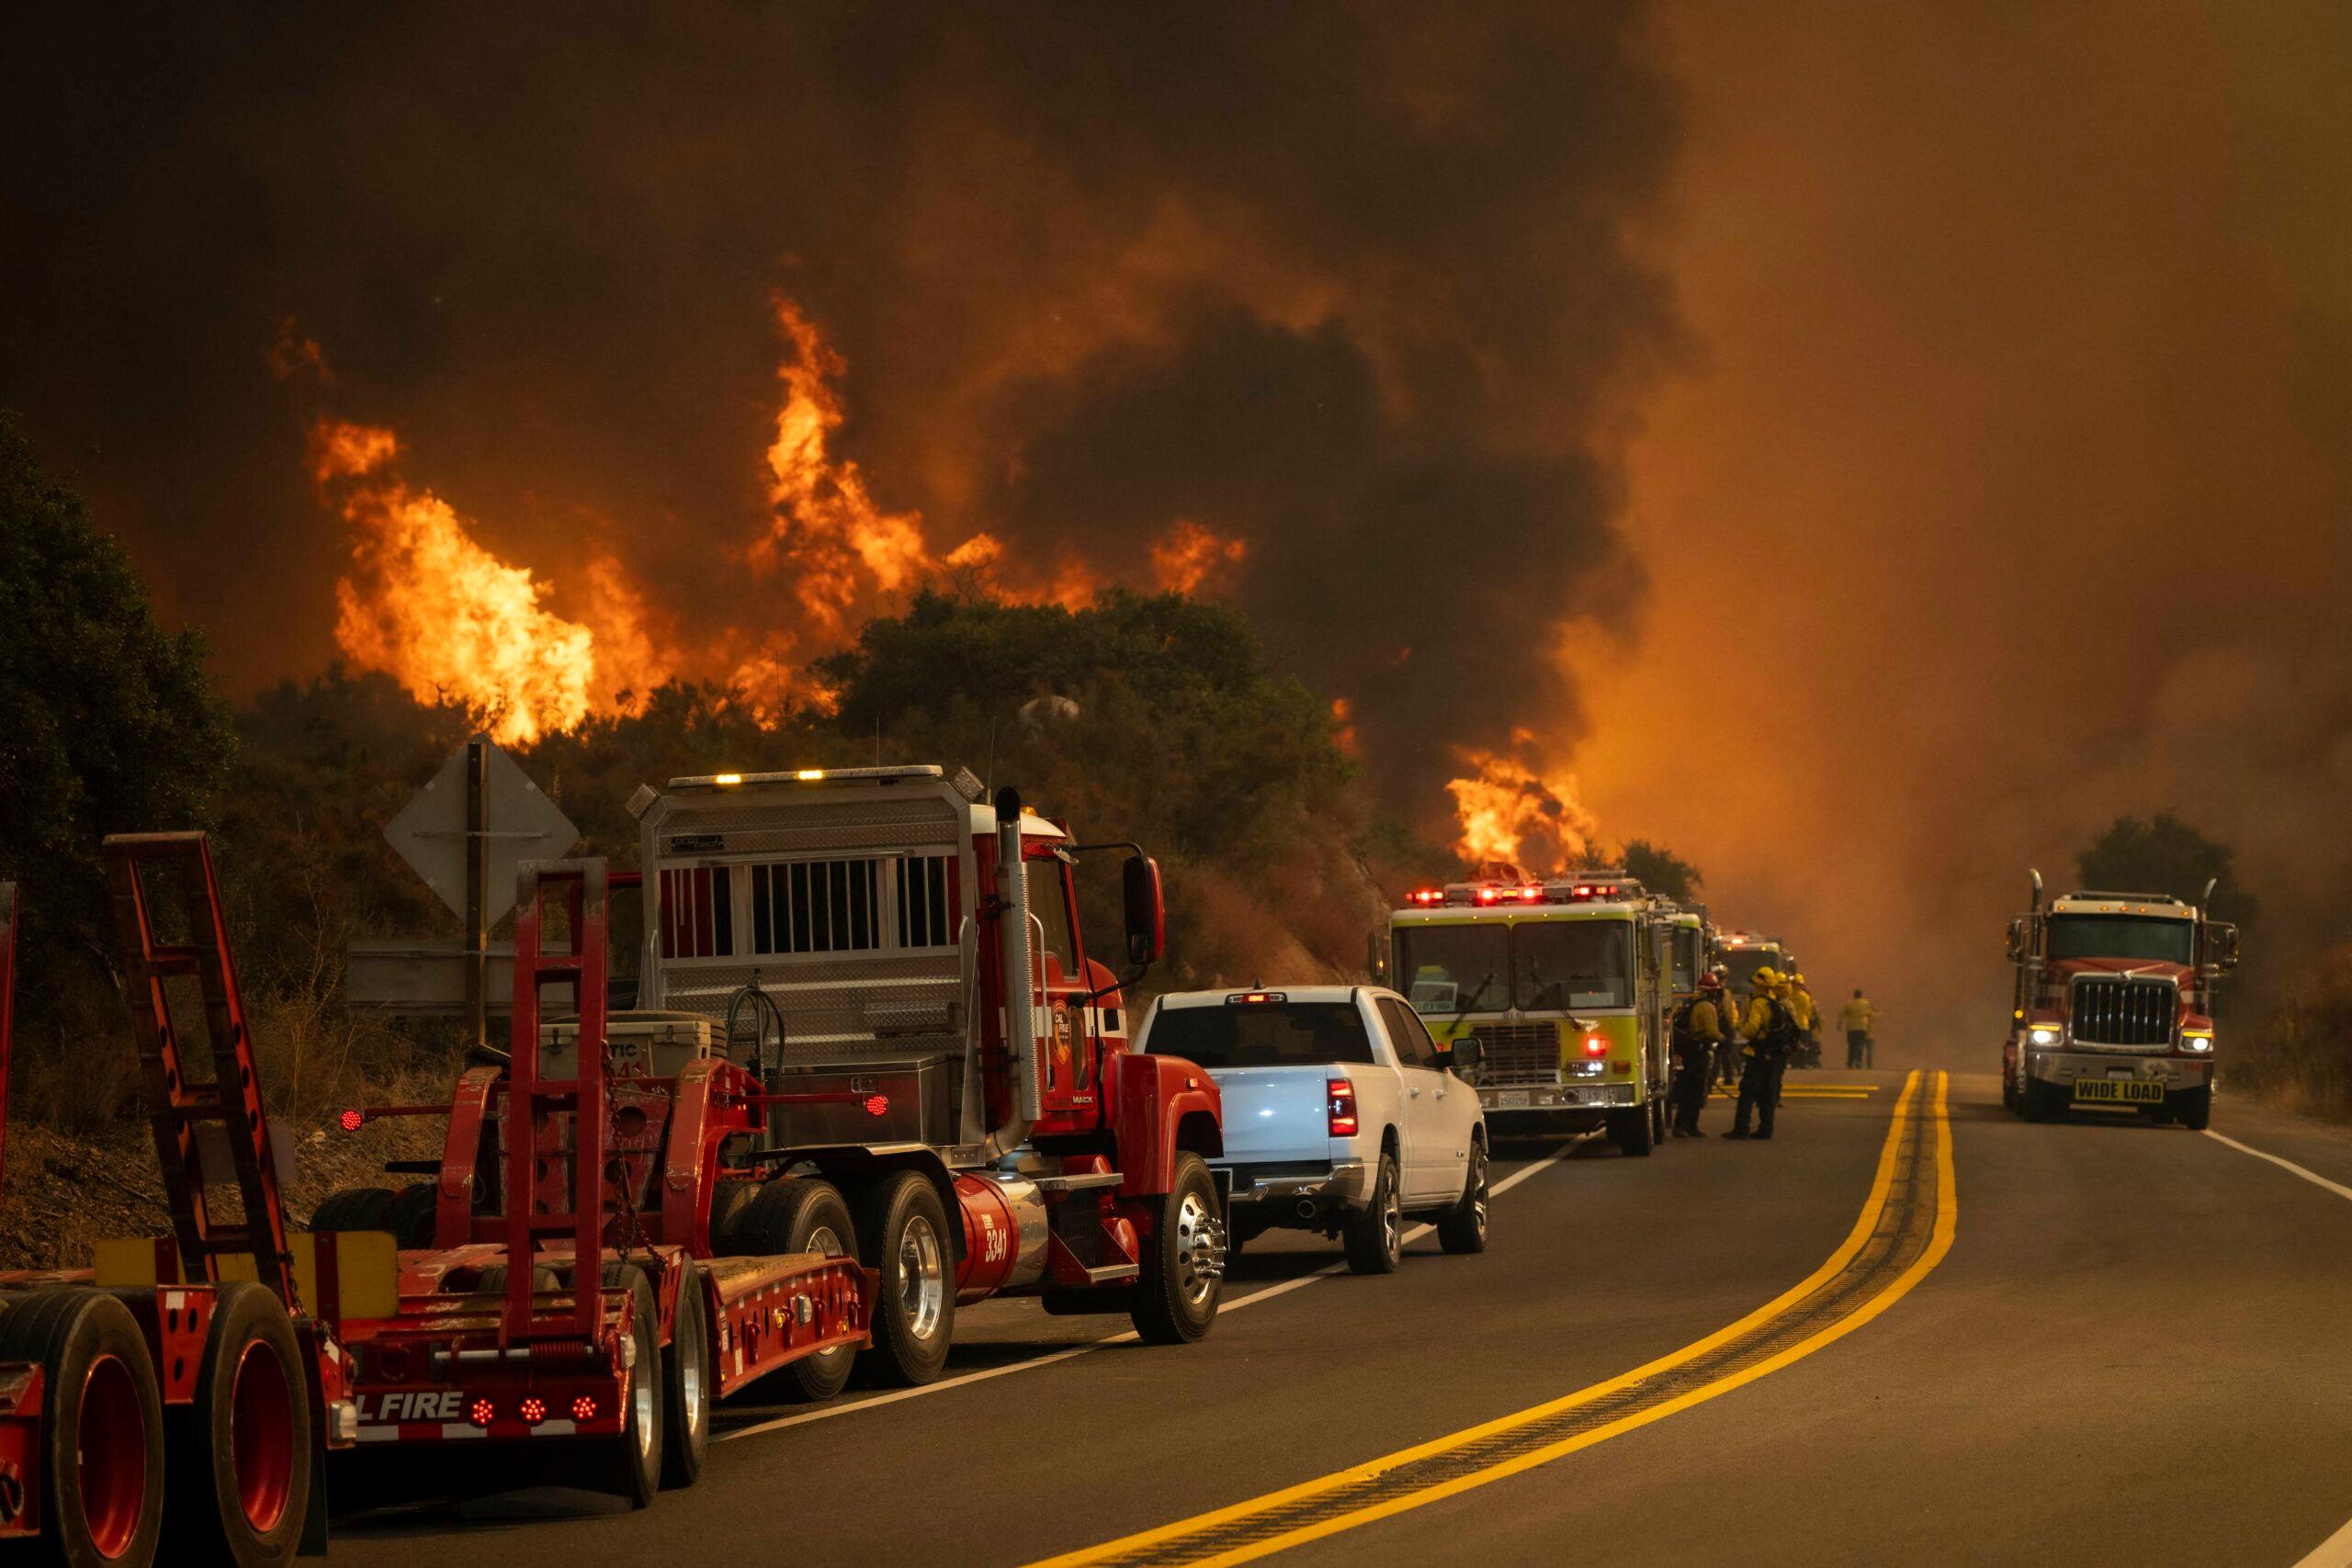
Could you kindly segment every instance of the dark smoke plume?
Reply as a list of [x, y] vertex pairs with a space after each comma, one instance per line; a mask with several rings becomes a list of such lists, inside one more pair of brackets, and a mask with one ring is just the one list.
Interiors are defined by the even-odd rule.
[[1634, 4], [1457, 7], [1070, 5], [972, 7], [772, 6], [536, 11], [526, 7], [186, 7], [18, 17], [7, 75], [0, 390], [131, 543], [177, 613], [212, 627], [232, 686], [315, 667], [330, 651], [331, 585], [347, 547], [305, 480], [298, 416], [264, 361], [285, 317], [323, 345], [342, 412], [397, 428], [421, 475], [481, 522], [485, 545], [562, 583], [580, 538], [601, 537], [681, 627], [741, 622], [775, 592], [736, 564], [765, 506], [760, 461], [776, 401], [770, 295], [797, 299], [847, 360], [842, 446], [891, 508], [921, 511], [938, 547], [985, 529], [1016, 550], [1070, 550], [1111, 578], [1149, 585], [1148, 542], [1182, 519], [1247, 544], [1230, 584], [1284, 660], [1347, 696], [1375, 765], [1417, 810], [1441, 806], [1449, 742], [1504, 750], [1519, 726], [1562, 746], [1581, 722], [1552, 653], [1569, 622], [1623, 627], [1643, 590], [1616, 529], [1622, 491], [1613, 443], [1630, 400], [1679, 349], [1670, 299], [1634, 243], [1670, 173], [1676, 110]]

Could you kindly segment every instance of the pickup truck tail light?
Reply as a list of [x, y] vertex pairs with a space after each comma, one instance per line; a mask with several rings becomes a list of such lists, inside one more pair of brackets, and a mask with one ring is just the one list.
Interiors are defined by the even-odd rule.
[[1360, 1132], [1356, 1096], [1351, 1081], [1344, 1077], [1332, 1077], [1327, 1080], [1327, 1104], [1329, 1134], [1333, 1137], [1353, 1137]]

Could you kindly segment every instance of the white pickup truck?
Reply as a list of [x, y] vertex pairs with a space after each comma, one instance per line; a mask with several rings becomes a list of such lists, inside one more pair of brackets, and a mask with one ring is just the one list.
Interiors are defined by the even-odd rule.
[[1385, 1274], [1397, 1267], [1406, 1216], [1425, 1214], [1435, 1222], [1443, 1249], [1453, 1254], [1484, 1251], [1487, 1228], [1487, 1138], [1478, 1095], [1453, 1069], [1476, 1066], [1478, 1042], [1464, 1041], [1450, 1055], [1437, 1045], [1408, 1002], [1394, 992], [1371, 987], [1310, 986], [1272, 989], [1173, 993], [1159, 997], [1141, 1026], [1136, 1049], [1182, 1056], [1209, 1072], [1223, 1096], [1224, 1154], [1211, 1164], [1230, 1173], [1229, 1248], [1273, 1228], [1300, 1229], [1340, 1237], [1354, 1272]]

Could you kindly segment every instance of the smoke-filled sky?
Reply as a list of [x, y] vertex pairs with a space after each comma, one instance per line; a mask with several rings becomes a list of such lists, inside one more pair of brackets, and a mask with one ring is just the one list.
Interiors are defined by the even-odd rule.
[[[2033, 860], [2063, 882], [2072, 849], [2109, 816], [2174, 807], [2240, 847], [2274, 925], [2343, 912], [2337, 821], [2352, 784], [2352, 663], [2342, 622], [2352, 365], [2352, 13], [2325, 1], [1937, 6], [1624, 2], [1607, 6], [772, 7], [534, 12], [526, 7], [163, 7], [136, 18], [23, 20], [5, 66], [0, 393], [146, 565], [168, 612], [206, 625], [234, 691], [329, 658], [350, 533], [313, 487], [307, 426], [323, 414], [397, 430], [404, 475], [459, 507], [485, 547], [576, 596], [588, 545], [614, 555], [684, 649], [786, 606], [783, 576], [744, 555], [773, 518], [782, 296], [838, 351], [836, 454], [941, 554], [985, 531], [1040, 583], [1065, 566], [1148, 587], [1151, 547], [1182, 521], [1242, 543], [1208, 585], [1245, 605], [1282, 660], [1342, 696], [1392, 805], [1442, 815], [1453, 747], [1510, 750], [1577, 772], [1605, 835], [1660, 838], [1706, 868], [1718, 915], [1795, 935], [1820, 989], [1868, 981], [1905, 1011], [1995, 1008], [1998, 931]], [[322, 348], [333, 378], [273, 376], [267, 354], [287, 319]]]

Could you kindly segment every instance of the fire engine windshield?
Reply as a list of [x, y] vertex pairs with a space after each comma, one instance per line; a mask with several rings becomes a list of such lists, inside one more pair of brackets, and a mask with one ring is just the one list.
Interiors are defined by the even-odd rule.
[[2048, 924], [2049, 958], [2053, 961], [2081, 958], [2137, 959], [2188, 965], [2193, 963], [2194, 923], [2188, 919], [2109, 915], [2067, 914], [2051, 916]]
[[1765, 950], [1751, 948], [1724, 948], [1721, 955], [1727, 971], [1726, 987], [1736, 991], [1747, 987], [1757, 971], [1772, 964], [1776, 955]]
[[1159, 1009], [1150, 1022], [1146, 1043], [1149, 1052], [1182, 1057], [1205, 1068], [1219, 1068], [1374, 1062], [1371, 1044], [1360, 1012], [1353, 1002], [1269, 1002]]
[[1626, 1008], [1633, 1006], [1633, 924], [1621, 919], [1523, 921], [1514, 927], [1514, 1001], [1519, 1009], [1538, 1011]]
[[1501, 1012], [1508, 1007], [1510, 989], [1508, 928], [1499, 923], [1407, 926], [1396, 930], [1392, 974], [1417, 1010], [1427, 1015], [1449, 1016], [1463, 1011]]

